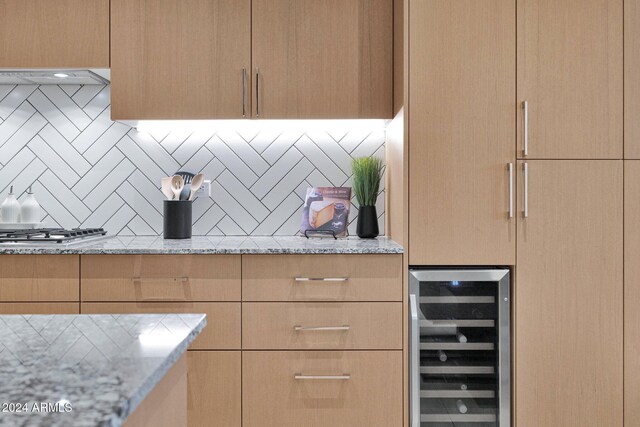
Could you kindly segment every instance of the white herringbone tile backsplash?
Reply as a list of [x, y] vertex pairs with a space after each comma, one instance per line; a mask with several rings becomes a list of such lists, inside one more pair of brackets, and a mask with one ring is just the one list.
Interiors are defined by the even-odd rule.
[[[50, 227], [105, 227], [111, 234], [132, 235], [160, 235], [162, 231], [162, 194], [159, 188], [160, 179], [177, 171], [204, 172], [212, 181], [212, 198], [200, 198], [194, 202], [194, 235], [292, 235], [297, 233], [305, 191], [308, 186], [350, 186], [351, 157], [375, 155], [384, 158], [384, 129], [322, 129], [294, 130], [283, 125], [279, 128], [251, 129], [239, 122], [237, 130], [227, 124], [221, 129], [145, 133], [110, 119], [109, 86], [0, 85], [0, 197], [5, 198], [11, 184], [20, 200], [24, 199], [27, 188], [31, 186], [45, 213], [45, 220]], [[377, 205], [382, 235], [384, 231], [384, 188]], [[355, 234], [357, 205], [353, 203], [350, 215], [350, 233]]]

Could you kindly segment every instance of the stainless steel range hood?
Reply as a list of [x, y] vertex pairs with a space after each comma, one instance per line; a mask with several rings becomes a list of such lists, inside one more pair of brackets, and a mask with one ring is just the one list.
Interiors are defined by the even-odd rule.
[[13, 85], [20, 84], [30, 84], [45, 85], [49, 84], [58, 85], [102, 85], [109, 84], [110, 74], [110, 69], [25, 69], [21, 70], [7, 69], [0, 69], [0, 85], [5, 84], [9, 84]]

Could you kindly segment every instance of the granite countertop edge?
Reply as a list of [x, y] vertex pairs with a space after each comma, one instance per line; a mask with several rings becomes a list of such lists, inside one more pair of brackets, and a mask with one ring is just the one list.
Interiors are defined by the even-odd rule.
[[95, 241], [79, 242], [75, 244], [58, 244], [54, 243], [36, 244], [22, 244], [14, 243], [0, 244], [0, 254], [80, 255], [107, 255], [174, 254], [178, 255], [199, 254], [239, 255], [262, 254], [404, 254], [404, 248], [386, 236], [375, 239], [363, 239], [351, 238], [335, 240], [324, 239], [320, 240], [309, 240], [299, 237], [227, 237], [217, 238], [199, 237], [183, 240], [165, 240], [161, 237], [130, 237], [114, 236]]
[[206, 316], [203, 316], [201, 320], [182, 341], [163, 361], [158, 367], [147, 379], [133, 395], [120, 404], [121, 412], [113, 414], [110, 418], [101, 424], [102, 427], [120, 427], [135, 411], [144, 400], [163, 379], [169, 371], [183, 354], [185, 354], [188, 348], [191, 344], [202, 331], [207, 323]]
[[93, 249], [89, 248], [85, 249], [79, 248], [75, 249], [67, 248], [38, 248], [4, 249], [0, 248], [0, 255], [4, 254], [11, 255], [27, 254], [42, 255], [106, 255], [110, 254], [131, 255], [148, 254], [152, 255], [157, 254], [174, 254], [179, 255], [198, 254], [227, 255], [276, 254], [389, 254], [401, 254], [405, 251], [401, 249], [382, 249], [370, 250], [348, 249], [301, 249], [297, 250], [291, 249], [150, 249]]

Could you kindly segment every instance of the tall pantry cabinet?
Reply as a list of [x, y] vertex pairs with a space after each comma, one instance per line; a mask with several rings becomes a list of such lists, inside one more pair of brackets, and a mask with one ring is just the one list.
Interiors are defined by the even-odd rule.
[[409, 264], [417, 265], [513, 264], [515, 257], [514, 177], [515, 173], [514, 133], [515, 111], [512, 104], [515, 97], [515, 5], [513, 0], [413, 0], [410, 9], [410, 95], [409, 158], [410, 178], [409, 195], [410, 205]]
[[572, 426], [623, 426], [623, 142], [623, 0], [591, 0], [581, 1], [517, 0], [517, 156], [522, 160], [519, 165], [517, 245], [514, 291], [515, 422], [520, 427], [553, 425]]
[[624, 388], [624, 418], [626, 427], [635, 427], [640, 425], [640, 295], [640, 95], [640, 0], [625, 0], [625, 140], [625, 164], [624, 168], [625, 178], [625, 212], [625, 230], [624, 313], [624, 371], [625, 375]]
[[519, 427], [552, 426], [623, 426], [623, 88], [623, 0], [463, 0], [452, 2], [433, 0], [410, 0], [409, 39], [408, 141], [409, 161], [409, 265], [509, 265], [513, 267], [513, 422]]

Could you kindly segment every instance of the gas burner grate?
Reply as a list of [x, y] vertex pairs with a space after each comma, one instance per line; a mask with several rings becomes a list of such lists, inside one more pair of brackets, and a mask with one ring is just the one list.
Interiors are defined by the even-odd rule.
[[45, 229], [6, 230], [0, 231], [0, 243], [7, 242], [50, 242], [61, 243], [78, 240], [89, 237], [97, 237], [106, 235], [108, 233], [102, 228], [72, 229], [68, 230], [64, 229], [49, 228]]

